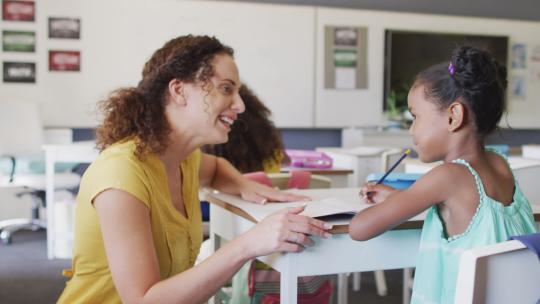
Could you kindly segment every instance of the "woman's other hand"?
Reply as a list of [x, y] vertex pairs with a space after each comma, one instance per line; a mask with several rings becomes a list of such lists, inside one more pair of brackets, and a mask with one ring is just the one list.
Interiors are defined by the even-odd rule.
[[374, 204], [376, 203], [380, 203], [387, 199], [388, 196], [397, 191], [396, 189], [386, 185], [382, 184], [370, 183], [366, 183], [361, 189], [360, 194], [363, 200], [366, 202]]
[[305, 208], [304, 205], [299, 207], [284, 209], [270, 215], [264, 219], [242, 236], [245, 242], [247, 251], [250, 258], [266, 255], [276, 252], [300, 252], [306, 247], [313, 246], [315, 241], [309, 236], [317, 236], [325, 238], [331, 237], [331, 235], [327, 230], [332, 228], [332, 225], [310, 217], [299, 215]]
[[240, 196], [245, 200], [256, 203], [260, 204], [264, 204], [267, 202], [280, 202], [303, 201], [308, 201], [311, 199], [309, 197], [288, 192], [284, 192], [267, 186], [247, 179], [243, 185], [240, 190]]

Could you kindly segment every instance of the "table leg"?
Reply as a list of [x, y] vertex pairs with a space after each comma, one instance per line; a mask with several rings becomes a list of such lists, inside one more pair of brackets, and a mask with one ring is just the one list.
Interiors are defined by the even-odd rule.
[[407, 304], [410, 303], [412, 287], [413, 285], [412, 276], [412, 272], [413, 268], [404, 268], [403, 271], [403, 304]]
[[47, 238], [47, 256], [49, 260], [54, 259], [55, 257], [55, 239], [54, 210], [55, 207], [54, 202], [54, 186], [55, 170], [54, 172], [55, 157], [54, 152], [50, 151], [46, 151], [45, 163], [46, 167], [46, 199], [47, 231], [46, 230]]
[[[284, 271], [281, 272], [280, 283], [280, 303], [297, 304], [297, 283], [298, 279], [297, 275], [293, 273], [292, 267], [285, 267]], [[289, 265], [293, 264], [292, 263], [290, 258], [291, 254], [289, 254], [287, 258]]]
[[[219, 248], [220, 244], [220, 237], [212, 232], [212, 229], [210, 229], [210, 240], [212, 247], [212, 254], [216, 252]], [[214, 295], [209, 299], [207, 303], [210, 304], [216, 304], [218, 303], [217, 299], [219, 291], [220, 290], [218, 290], [215, 295]]]
[[337, 303], [340, 304], [347, 304], [348, 300], [348, 274], [346, 273], [340, 273], [342, 274], [338, 274], [338, 281], [337, 285], [338, 289], [337, 294]]
[[356, 292], [360, 291], [361, 285], [361, 272], [355, 272], [352, 274], [353, 278], [353, 290]]

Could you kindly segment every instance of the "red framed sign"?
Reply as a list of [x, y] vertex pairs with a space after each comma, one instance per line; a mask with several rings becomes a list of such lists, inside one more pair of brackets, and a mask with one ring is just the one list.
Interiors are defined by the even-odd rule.
[[2, 19], [5, 21], [24, 21], [31, 22], [35, 21], [35, 2], [31, 1], [24, 1], [2, 0]]
[[81, 59], [80, 51], [66, 51], [50, 50], [49, 53], [49, 71], [80, 71], [80, 67]]

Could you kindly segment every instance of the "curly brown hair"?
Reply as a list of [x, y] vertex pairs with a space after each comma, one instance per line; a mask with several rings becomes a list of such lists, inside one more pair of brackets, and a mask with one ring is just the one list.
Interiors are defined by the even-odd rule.
[[233, 49], [223, 44], [216, 37], [187, 35], [178, 37], [169, 41], [161, 48], [157, 50], [145, 64], [142, 73], [142, 78], [136, 87], [122, 88], [111, 93], [107, 99], [99, 102], [99, 107], [105, 117], [96, 130], [97, 144], [98, 149], [102, 150], [115, 143], [130, 139], [136, 139], [135, 155], [142, 160], [144, 153], [150, 152], [159, 154], [167, 148], [168, 142], [168, 136], [171, 130], [165, 115], [166, 96], [169, 82], [174, 79], [189, 83], [201, 82], [204, 88], [215, 72], [211, 62], [218, 54], [226, 54], [232, 57], [234, 53]]
[[272, 121], [270, 120], [271, 112], [246, 85], [242, 85], [240, 89], [239, 94], [245, 104], [245, 112], [241, 113], [238, 119], [232, 126], [229, 136], [229, 140], [225, 144], [212, 145], [208, 145], [201, 148], [204, 152], [225, 158], [229, 161], [240, 171], [244, 173], [264, 170], [263, 165], [265, 161], [280, 161], [282, 156], [286, 157], [285, 153], [280, 154], [284, 148], [280, 134]]

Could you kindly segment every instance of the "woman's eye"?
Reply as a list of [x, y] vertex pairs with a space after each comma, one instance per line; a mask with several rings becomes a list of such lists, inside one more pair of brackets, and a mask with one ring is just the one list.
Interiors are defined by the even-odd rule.
[[221, 89], [223, 93], [228, 94], [232, 93], [233, 90], [232, 87], [228, 86], [222, 86]]

